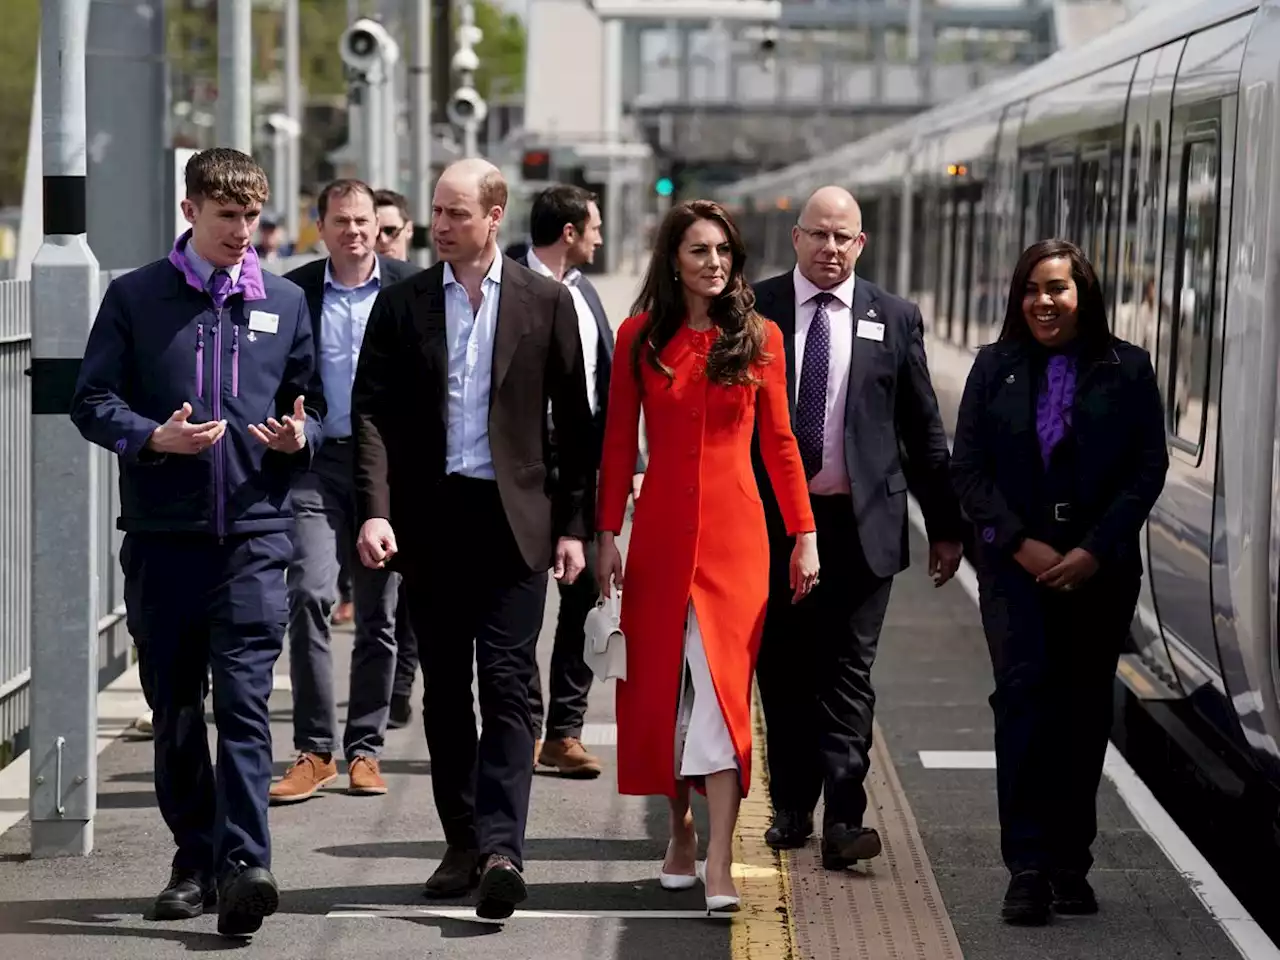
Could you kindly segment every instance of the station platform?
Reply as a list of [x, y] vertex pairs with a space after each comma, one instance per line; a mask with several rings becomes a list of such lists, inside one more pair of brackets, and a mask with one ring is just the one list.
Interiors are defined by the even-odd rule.
[[[1094, 882], [1103, 910], [1097, 917], [1060, 919], [1043, 929], [1007, 928], [997, 917], [1007, 874], [999, 861], [986, 649], [972, 602], [958, 583], [936, 591], [919, 564], [898, 577], [875, 674], [879, 703], [869, 819], [886, 841], [882, 857], [839, 875], [820, 868], [816, 844], [778, 857], [762, 843], [770, 815], [763, 762], [742, 811], [734, 858], [745, 910], [732, 918], [706, 917], [700, 891], [662, 892], [655, 879], [665, 848], [665, 801], [617, 795], [613, 685], [595, 685], [584, 740], [606, 762], [606, 774], [593, 782], [535, 777], [526, 851], [530, 899], [503, 927], [476, 920], [469, 902], [428, 903], [419, 890], [445, 849], [430, 790], [430, 762], [418, 720], [388, 735], [383, 769], [391, 790], [384, 798], [345, 796], [345, 769], [333, 788], [302, 804], [271, 808], [276, 868], [283, 904], [239, 955], [287, 960], [425, 957], [591, 960], [910, 958], [921, 960], [1072, 960], [1085, 957], [1202, 960], [1242, 955], [1183, 878], [1136, 821], [1109, 779], [1103, 782]], [[172, 843], [153, 800], [151, 742], [121, 737], [99, 756], [100, 795], [94, 855], [82, 859], [29, 861], [25, 819], [0, 836], [0, 957], [39, 960], [146, 960], [234, 946], [216, 935], [214, 916], [169, 925], [147, 922], [142, 913], [166, 878]], [[277, 774], [292, 760], [287, 660], [281, 659], [271, 703]], [[547, 670], [558, 602], [554, 589], [549, 595], [539, 658]], [[344, 677], [352, 645], [349, 631], [335, 637], [335, 669]], [[924, 542], [913, 533], [914, 556], [924, 557]], [[702, 838], [707, 834], [704, 810], [697, 806]]]
[[[829, 960], [1085, 960], [1193, 960], [1280, 957], [1247, 918], [1211, 913], [1196, 879], [1173, 865], [1116, 787], [1123, 761], [1103, 780], [1093, 880], [1103, 910], [1095, 917], [1059, 919], [1045, 929], [1010, 928], [998, 920], [1007, 875], [999, 858], [988, 658], [968, 575], [937, 591], [924, 572], [924, 539], [912, 528], [913, 568], [898, 576], [873, 678], [879, 694], [868, 819], [885, 841], [882, 857], [842, 874], [822, 870], [815, 839], [803, 850], [777, 855], [762, 842], [770, 818], [762, 730], [758, 709], [752, 794], [742, 803], [734, 865], [744, 910], [730, 917], [706, 917], [701, 888], [675, 894], [660, 889], [656, 878], [667, 842], [664, 799], [617, 795], [613, 684], [594, 686], [583, 740], [605, 763], [605, 775], [592, 782], [536, 775], [525, 847], [530, 899], [502, 926], [478, 920], [469, 901], [427, 902], [420, 889], [446, 849], [431, 793], [431, 768], [416, 703], [411, 726], [388, 733], [382, 768], [390, 789], [385, 797], [347, 797], [345, 765], [333, 787], [302, 804], [271, 808], [275, 873], [283, 891], [280, 910], [247, 945], [218, 937], [214, 916], [164, 925], [143, 920], [143, 912], [166, 879], [173, 846], [154, 801], [152, 743], [131, 738], [125, 729], [144, 707], [133, 670], [102, 694], [96, 851], [84, 859], [30, 861], [23, 762], [0, 771], [0, 959], [25, 960], [149, 960], [231, 948], [248, 959], [299, 960], [443, 957], [494, 960]], [[293, 761], [287, 654], [277, 666], [272, 712], [277, 776]], [[637, 276], [592, 277], [615, 325], [627, 314]], [[551, 587], [539, 649], [545, 684], [559, 599]], [[352, 634], [335, 631], [335, 676], [346, 678]], [[705, 807], [695, 801], [701, 839], [707, 834]]]

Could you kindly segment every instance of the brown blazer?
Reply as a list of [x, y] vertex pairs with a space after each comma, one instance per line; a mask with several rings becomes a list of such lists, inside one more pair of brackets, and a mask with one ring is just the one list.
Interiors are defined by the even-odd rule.
[[[586, 399], [585, 370], [574, 304], [567, 288], [505, 257], [497, 316], [490, 397], [489, 440], [502, 506], [524, 560], [532, 571], [545, 570], [552, 565], [555, 541], [562, 536], [588, 538], [588, 485], [594, 474], [591, 413]], [[431, 491], [445, 476], [448, 404], [448, 360], [443, 264], [439, 264], [384, 289], [377, 298], [366, 328], [353, 389], [352, 406], [357, 502], [361, 522], [370, 518], [387, 518], [396, 532], [401, 564], [415, 564], [415, 556], [432, 537]], [[549, 450], [546, 413], [549, 401], [560, 439], [558, 477], [552, 484], [546, 466]]]

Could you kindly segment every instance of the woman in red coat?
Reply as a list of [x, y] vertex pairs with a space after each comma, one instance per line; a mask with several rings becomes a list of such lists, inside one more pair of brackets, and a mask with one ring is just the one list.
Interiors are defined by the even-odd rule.
[[[737, 909], [738, 899], [731, 874], [731, 845], [739, 804], [751, 778], [751, 686], [768, 596], [769, 547], [763, 509], [751, 463], [751, 439], [758, 420], [762, 454], [789, 532], [796, 535], [791, 577], [797, 600], [811, 589], [819, 574], [816, 541], [804, 472], [790, 424], [781, 332], [753, 310], [754, 297], [743, 277], [745, 250], [736, 227], [717, 204], [699, 200], [673, 208], [661, 226], [636, 314], [618, 332], [600, 475], [598, 577], [603, 595], [622, 582], [623, 564], [614, 541], [622, 525], [637, 453], [639, 415], [644, 412], [650, 456], [642, 495], [637, 504], [628, 554], [621, 620], [627, 643], [627, 677], [617, 688], [619, 791], [669, 797], [671, 838], [659, 881], [670, 890], [690, 887], [703, 876], [709, 910]], [[696, 862], [697, 843], [689, 803], [691, 782], [705, 788], [711, 820], [705, 874]]]

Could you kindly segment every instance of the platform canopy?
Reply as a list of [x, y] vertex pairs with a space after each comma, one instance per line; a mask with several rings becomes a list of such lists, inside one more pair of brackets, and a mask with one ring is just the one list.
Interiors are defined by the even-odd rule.
[[775, 21], [781, 19], [782, 7], [781, 0], [590, 0], [590, 5], [602, 19], [708, 20], [739, 20], [757, 22]]

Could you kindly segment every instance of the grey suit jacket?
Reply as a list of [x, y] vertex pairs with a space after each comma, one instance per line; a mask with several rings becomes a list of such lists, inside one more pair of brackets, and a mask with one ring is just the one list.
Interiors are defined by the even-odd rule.
[[[888, 293], [862, 278], [856, 280], [852, 321], [855, 326], [844, 425], [844, 456], [862, 548], [871, 571], [877, 576], [889, 577], [908, 566], [907, 492], [909, 487], [919, 500], [932, 542], [961, 540], [963, 520], [950, 482], [947, 438], [928, 371], [921, 314], [916, 305]], [[756, 283], [756, 310], [778, 325], [784, 337], [788, 395], [794, 423], [797, 377], [794, 348], [796, 303], [792, 272]], [[857, 323], [865, 320], [883, 325], [883, 340], [856, 336]], [[759, 484], [768, 513], [778, 513], [768, 482]], [[757, 451], [757, 476], [765, 477]]]

